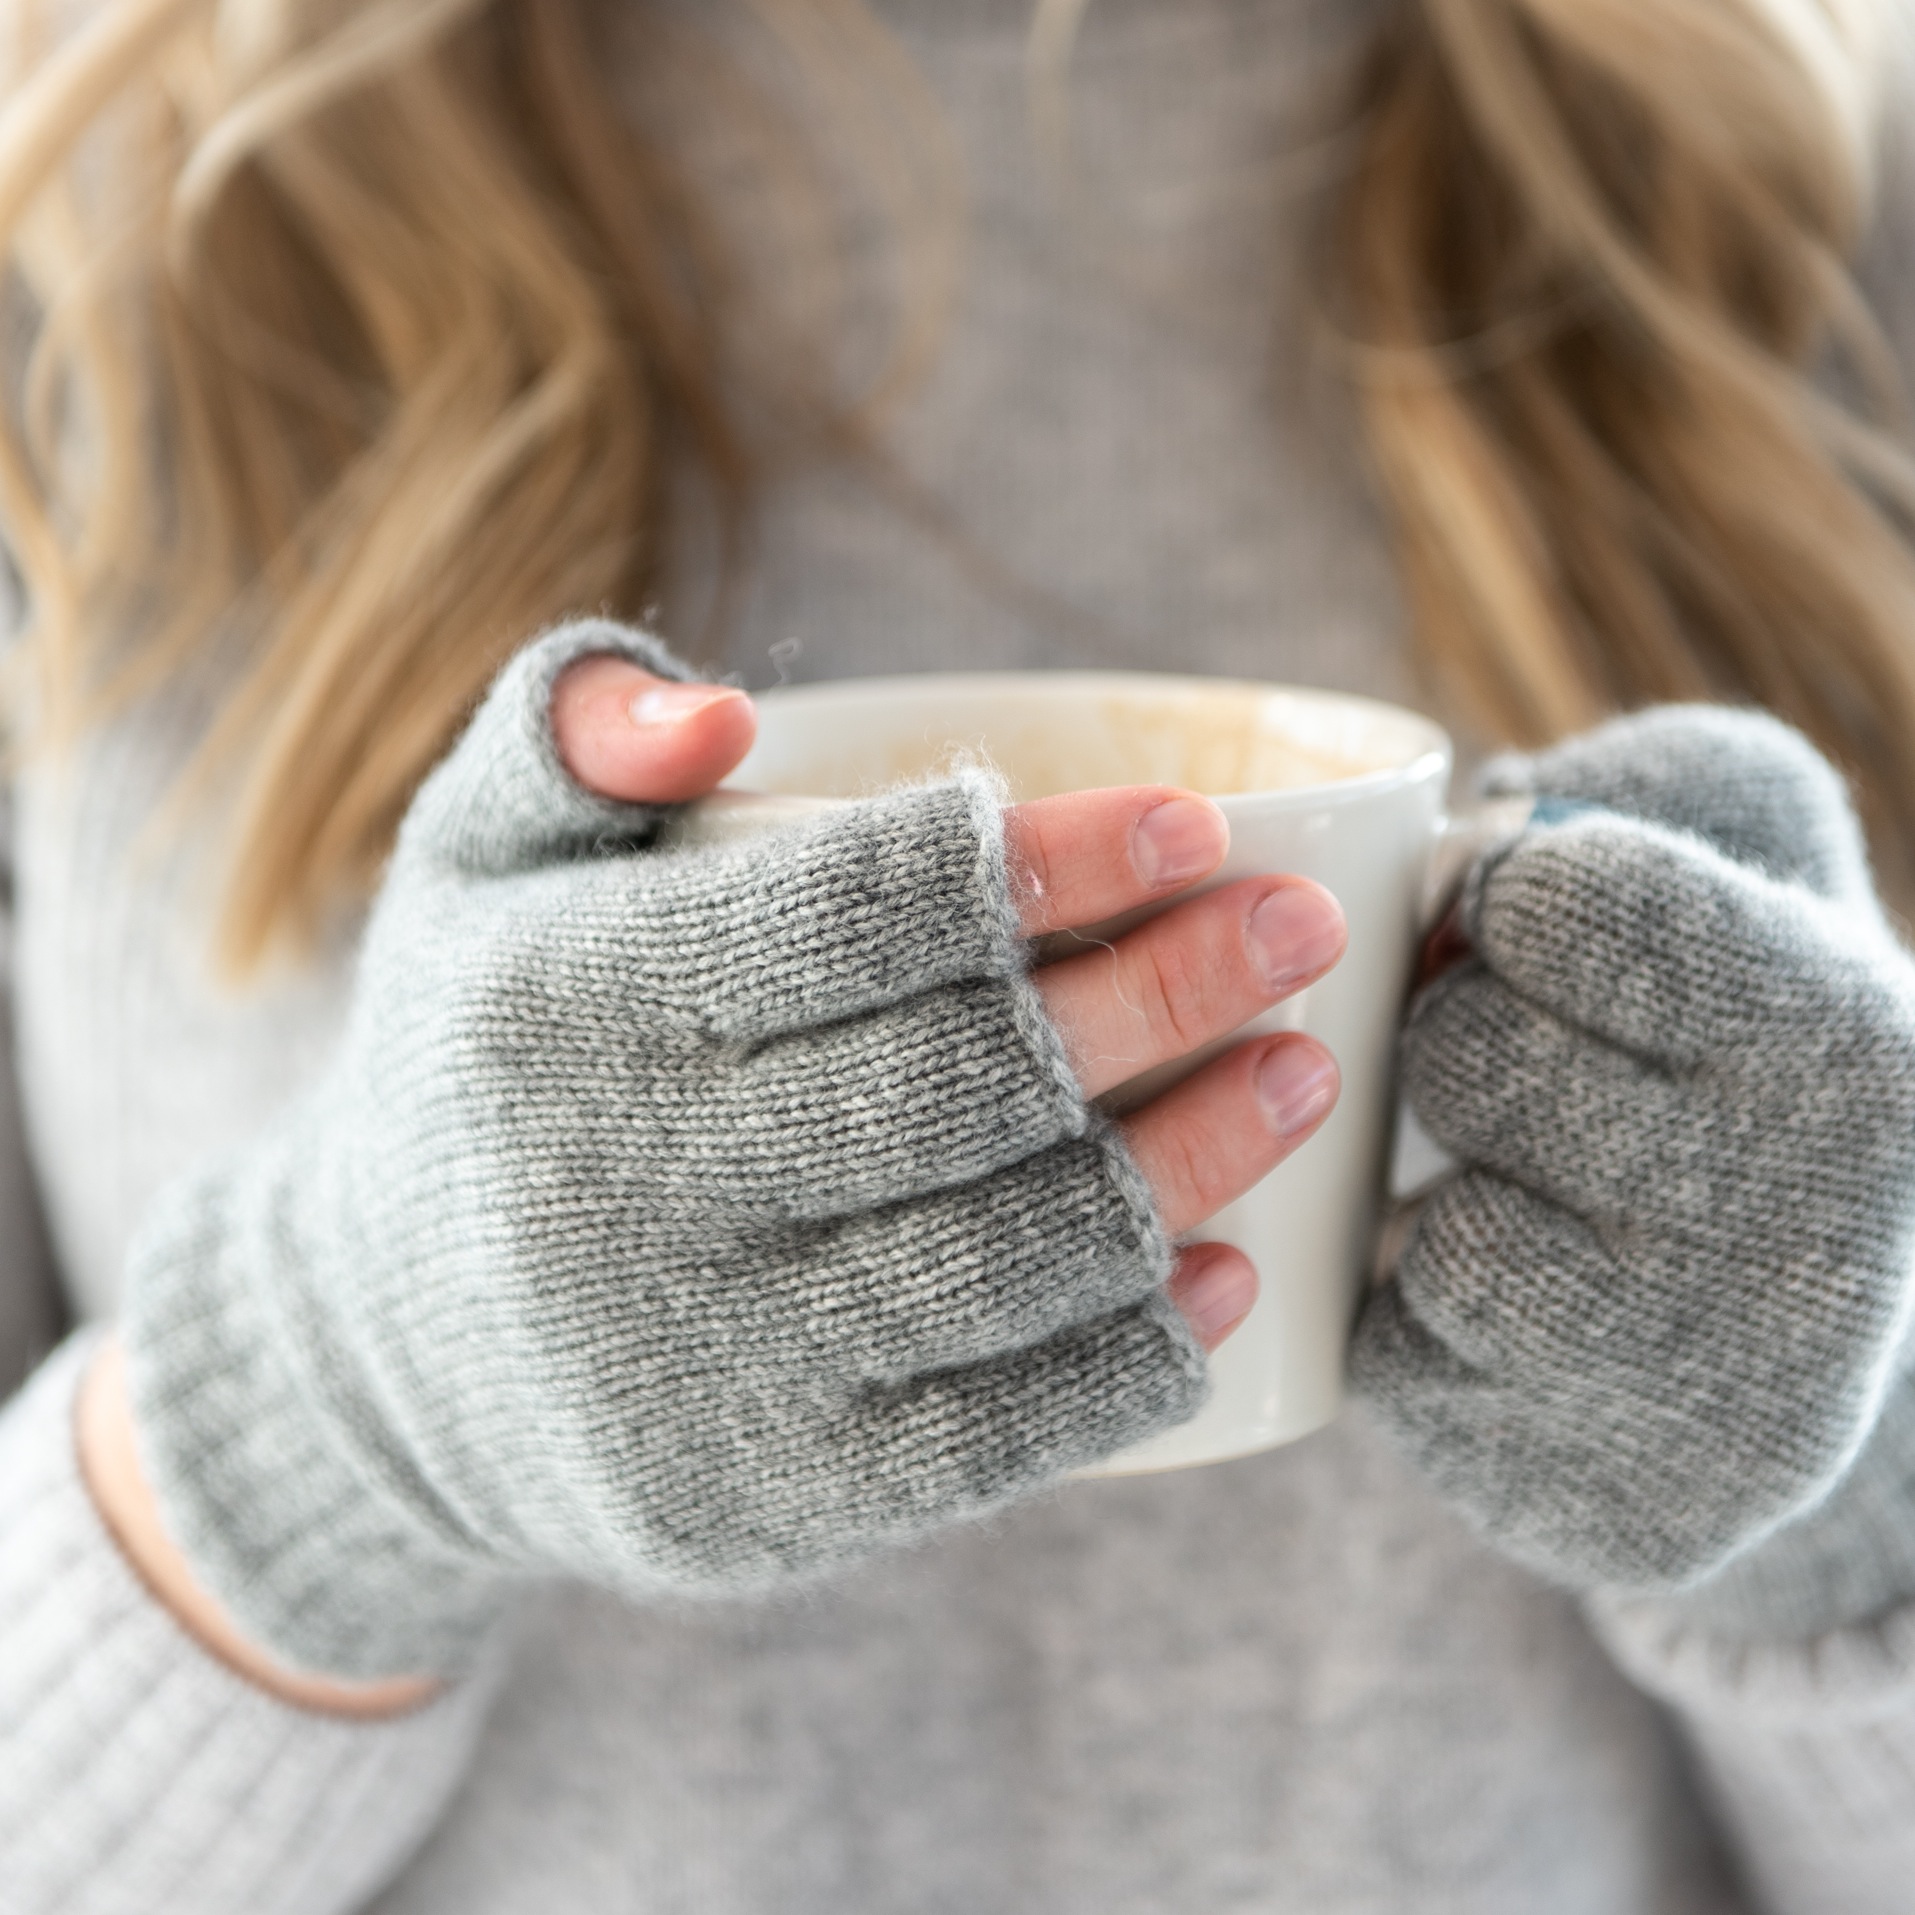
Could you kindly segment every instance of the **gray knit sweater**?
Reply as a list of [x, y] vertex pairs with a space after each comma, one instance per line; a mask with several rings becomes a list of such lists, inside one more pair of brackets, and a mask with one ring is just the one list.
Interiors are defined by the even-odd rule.
[[[1181, 1476], [1083, 1484], [790, 1601], [635, 1607], [560, 1586], [526, 1608], [477, 1673], [416, 1716], [363, 1726], [297, 1713], [253, 1691], [193, 1646], [120, 1561], [76, 1479], [69, 1420], [84, 1339], [51, 1360], [0, 1418], [0, 1913], [499, 1915], [529, 1909], [749, 1912], [1262, 1910], [1326, 1915], [1908, 1910], [1915, 1895], [1915, 1607], [1815, 1643], [1720, 1643], [1654, 1603], [1586, 1611], [1488, 1552], [1357, 1413], [1290, 1450]], [[884, 0], [954, 116], [972, 168], [980, 236], [951, 353], [899, 430], [902, 451], [994, 558], [1069, 612], [994, 587], [850, 479], [797, 482], [775, 500], [731, 660], [750, 683], [925, 665], [1151, 664], [1307, 680], [1413, 698], [1387, 554], [1338, 421], [1296, 350], [1270, 355], [1267, 315], [1288, 310], [1312, 176], [1298, 129], [1363, 10], [1338, 0], [1100, 0], [1079, 60], [1080, 165], [1109, 208], [1093, 242], [1069, 233], [1040, 191], [1025, 132], [1020, 0]], [[202, 876], [140, 833], [204, 713], [184, 692], [21, 786], [15, 830], [15, 1008], [25, 1126], [69, 1301], [85, 1319], [110, 1317], [128, 1241], [158, 1187], [209, 1152], [249, 1136], [321, 1068], [339, 1028], [353, 939], [244, 1000], [221, 997], [201, 970]], [[0, 1165], [0, 1332], [17, 1375], [36, 1345], [35, 1237], [14, 1155]], [[1898, 159], [1883, 206], [1876, 288], [1915, 364], [1915, 167]], [[694, 567], [674, 587], [667, 629], [696, 630], [702, 589]]]

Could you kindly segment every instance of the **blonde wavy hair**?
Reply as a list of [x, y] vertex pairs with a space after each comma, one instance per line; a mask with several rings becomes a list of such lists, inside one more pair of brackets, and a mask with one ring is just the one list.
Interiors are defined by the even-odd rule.
[[[881, 413], [929, 364], [956, 267], [959, 185], [930, 100], [859, 0], [739, 0], [739, 9], [821, 95], [806, 123], [844, 130], [900, 260], [877, 331], [819, 323], [861, 295], [834, 280], [848, 173], [678, 8], [617, 8], [639, 51], [612, 62], [590, 0], [94, 0], [76, 27], [17, 0], [12, 84], [0, 124], [0, 212], [23, 375], [0, 421], [0, 510], [28, 590], [35, 730], [61, 740], [128, 698], [217, 657], [225, 688], [195, 776], [232, 824], [221, 949], [239, 969], [304, 938], [375, 877], [409, 797], [514, 644], [570, 609], [645, 610], [680, 518], [671, 472], [702, 471], [705, 524], [734, 543], [770, 461], [872, 451]], [[1393, 508], [1419, 646], [1440, 694], [1495, 737], [1536, 742], [1623, 705], [1672, 696], [1750, 696], [1799, 722], [1858, 775], [1882, 832], [1915, 844], [1915, 477], [1897, 440], [1893, 370], [1846, 267], [1867, 216], [1875, 145], [1871, 94], [1888, 0], [1404, 0], [1374, 46], [1354, 96], [1349, 169], [1325, 220], [1324, 305], [1359, 394], [1375, 469]], [[603, 73], [695, 72], [700, 116], [740, 128], [785, 202], [786, 253], [768, 270], [725, 239], [667, 87], [615, 102]], [[1053, 43], [1084, 0], [1041, 0], [1036, 23]], [[1832, 354], [1846, 378], [1810, 382]]]

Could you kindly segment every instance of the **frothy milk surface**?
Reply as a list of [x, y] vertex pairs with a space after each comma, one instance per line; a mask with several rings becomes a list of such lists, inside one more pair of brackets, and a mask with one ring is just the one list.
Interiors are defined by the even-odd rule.
[[1022, 677], [898, 679], [799, 688], [763, 698], [765, 736], [732, 782], [747, 789], [842, 798], [937, 774], [966, 759], [994, 764], [1020, 799], [1116, 784], [1173, 784], [1217, 795], [1316, 787], [1398, 767], [1428, 748], [1424, 732], [1390, 722], [1406, 716], [1361, 700], [1227, 681], [1205, 684], [1171, 677], [1155, 684], [1146, 676], [1035, 674]]

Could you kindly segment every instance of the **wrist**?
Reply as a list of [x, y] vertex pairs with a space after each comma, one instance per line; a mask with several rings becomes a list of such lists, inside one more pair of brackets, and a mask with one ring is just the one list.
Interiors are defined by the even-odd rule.
[[111, 1340], [96, 1355], [81, 1383], [75, 1410], [75, 1439], [81, 1474], [105, 1527], [135, 1572], [180, 1625], [212, 1655], [263, 1691], [296, 1707], [364, 1720], [407, 1712], [429, 1701], [440, 1685], [428, 1678], [405, 1677], [361, 1683], [314, 1676], [292, 1669], [246, 1635], [201, 1581], [166, 1529], [140, 1461], [122, 1348]]

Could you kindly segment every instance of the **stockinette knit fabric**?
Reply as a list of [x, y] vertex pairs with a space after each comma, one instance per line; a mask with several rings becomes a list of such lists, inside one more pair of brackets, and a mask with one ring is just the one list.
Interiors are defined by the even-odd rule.
[[[1574, 1587], [1683, 1590], [1826, 1499], [1862, 1456], [1865, 1481], [1897, 1466], [1871, 1457], [1886, 1405], [1903, 1412], [1898, 1369], [1915, 1289], [1915, 966], [1890, 932], [1870, 888], [1860, 832], [1839, 781], [1799, 736], [1756, 714], [1677, 708], [1619, 721], [1551, 752], [1490, 766], [1484, 787], [1538, 795], [1538, 822], [1472, 873], [1459, 911], [1474, 957], [1431, 986], [1414, 1008], [1404, 1045], [1405, 1090], [1425, 1126], [1465, 1167], [1427, 1203], [1392, 1277], [1366, 1310], [1353, 1359], [1356, 1382], [1406, 1449], [1498, 1546]], [[1822, 1513], [1746, 1566], [1737, 1605], [1753, 1623], [1759, 1598], [1777, 1605], [1776, 1623], [1826, 1624], [1871, 1545]], [[1844, 1506], [1860, 1531], [1881, 1519], [1880, 1493]], [[1893, 1416], [1879, 1440], [1891, 1460], [1907, 1449]]]
[[159, 1203], [132, 1259], [123, 1332], [135, 1412], [162, 1512], [217, 1597], [290, 1662], [348, 1676], [457, 1670], [471, 1657], [509, 1580], [561, 1573], [642, 1598], [774, 1589], [995, 1508], [1190, 1414], [1207, 1387], [1202, 1353], [1162, 1289], [1173, 1255], [1117, 1131], [1088, 1108], [1024, 969], [995, 781], [979, 772], [861, 802], [726, 848], [652, 849], [658, 813], [590, 798], [558, 763], [547, 712], [558, 672], [591, 651], [681, 671], [640, 633], [584, 620], [522, 650], [408, 815], [363, 945], [353, 1014], [334, 1068], [269, 1134]]

